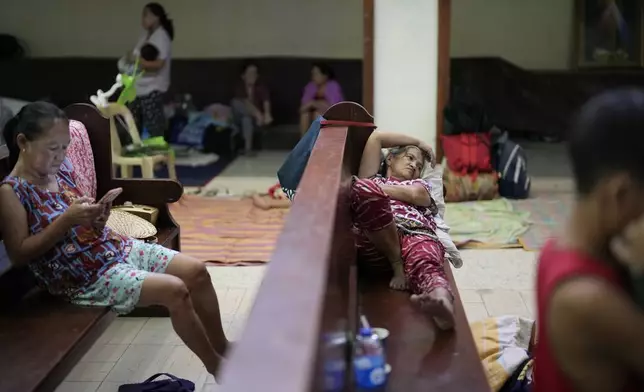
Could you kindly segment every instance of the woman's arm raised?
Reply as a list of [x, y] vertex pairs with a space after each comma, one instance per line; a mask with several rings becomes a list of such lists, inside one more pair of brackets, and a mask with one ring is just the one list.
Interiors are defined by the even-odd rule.
[[388, 148], [400, 146], [406, 146], [413, 145], [418, 146], [422, 149], [423, 143], [417, 139], [413, 137], [399, 133], [378, 131], [374, 131], [370, 136], [365, 145], [362, 156], [358, 176], [361, 178], [366, 178], [374, 176], [378, 173], [381, 163], [381, 152], [383, 148]]

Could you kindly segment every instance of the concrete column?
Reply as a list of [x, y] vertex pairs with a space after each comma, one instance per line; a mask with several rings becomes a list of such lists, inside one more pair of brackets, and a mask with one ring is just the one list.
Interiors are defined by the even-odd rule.
[[438, 67], [438, 0], [375, 0], [374, 14], [374, 108], [373, 113], [378, 129], [406, 133], [434, 145], [436, 136], [437, 77]]

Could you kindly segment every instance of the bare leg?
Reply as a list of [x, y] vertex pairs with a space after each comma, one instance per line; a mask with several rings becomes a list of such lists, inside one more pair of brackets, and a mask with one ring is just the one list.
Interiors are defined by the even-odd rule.
[[311, 125], [312, 121], [311, 115], [309, 111], [307, 111], [300, 114], [300, 133], [302, 137], [307, 131]]
[[384, 193], [380, 187], [371, 180], [365, 179], [360, 179], [355, 181], [352, 188], [352, 211], [354, 224], [359, 228], [376, 250], [388, 260], [392, 267], [394, 275], [390, 283], [391, 289], [404, 290], [407, 286], [403, 265], [399, 235], [393, 217], [388, 196]]
[[188, 289], [182, 280], [173, 276], [162, 274], [150, 273], [144, 280], [139, 301], [139, 306], [160, 305], [165, 306], [169, 311], [172, 324], [175, 331], [189, 349], [197, 355], [210, 373], [216, 376], [222, 359], [215, 351], [211, 345], [201, 322], [195, 311]]
[[287, 199], [274, 199], [269, 196], [263, 196], [256, 194], [252, 196], [254, 206], [259, 208], [263, 210], [266, 210], [278, 208], [290, 208], [290, 201]]
[[410, 288], [413, 294], [410, 299], [419, 305], [422, 310], [432, 317], [439, 328], [445, 330], [453, 329], [454, 323], [453, 297], [450, 291], [450, 284], [445, 275], [444, 266], [444, 249], [439, 241], [423, 235], [406, 235], [402, 237], [403, 246], [402, 251], [405, 262], [405, 272], [408, 277]]
[[411, 296], [411, 300], [419, 305], [423, 311], [432, 316], [437, 326], [443, 330], [451, 330], [454, 326], [454, 318], [453, 297], [445, 288], [438, 288], [428, 293], [414, 294]]
[[186, 255], [182, 254], [177, 254], [167, 268], [166, 274], [173, 275], [181, 279], [187, 285], [196, 312], [204, 327], [209, 340], [209, 345], [220, 355], [226, 355], [229, 343], [225, 336], [222, 324], [218, 300], [215, 290], [213, 286], [208, 272], [204, 263]]
[[253, 138], [255, 125], [255, 121], [253, 116], [253, 112], [244, 100], [237, 99], [233, 99], [231, 104], [235, 121], [240, 127], [245, 143], [245, 153], [248, 154], [252, 152]]

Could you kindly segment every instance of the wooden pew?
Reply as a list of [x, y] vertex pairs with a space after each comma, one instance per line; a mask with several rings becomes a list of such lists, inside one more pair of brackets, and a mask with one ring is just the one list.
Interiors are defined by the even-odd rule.
[[[458, 294], [455, 302], [457, 326], [453, 333], [439, 333], [431, 321], [412, 307], [407, 293], [395, 292], [388, 288], [388, 281], [374, 277], [358, 277], [349, 208], [351, 176], [356, 174], [364, 145], [373, 128], [373, 118], [359, 104], [344, 102], [331, 107], [324, 116], [327, 120], [352, 122], [323, 128], [317, 140], [283, 230], [243, 332], [223, 370], [222, 392], [252, 392], [261, 391], [290, 392], [323, 391], [322, 367], [325, 357], [323, 336], [328, 333], [343, 332], [355, 337], [359, 314], [366, 314], [372, 325], [387, 328], [392, 332], [387, 344], [387, 358], [393, 369], [386, 390], [398, 392], [433, 391], [490, 391], [488, 386]], [[349, 343], [345, 347], [345, 360], [350, 370], [351, 348]], [[348, 371], [346, 391], [353, 390]], [[455, 284], [449, 267], [445, 265], [450, 281]]]
[[[0, 256], [0, 392], [53, 391], [66, 376], [116, 316], [105, 308], [85, 308], [71, 305], [37, 288], [34, 277], [26, 267], [12, 267], [7, 258]], [[112, 178], [109, 122], [91, 105], [78, 104], [70, 106], [65, 110], [69, 118], [81, 121], [86, 127], [92, 144], [98, 183], [98, 199], [108, 190], [120, 186], [125, 190], [119, 200], [152, 205], [159, 209], [158, 227], [160, 244], [179, 250], [179, 228], [169, 213], [167, 203], [177, 201], [182, 195], [182, 185], [170, 180], [125, 180]], [[0, 179], [9, 173], [7, 146], [0, 146]]]

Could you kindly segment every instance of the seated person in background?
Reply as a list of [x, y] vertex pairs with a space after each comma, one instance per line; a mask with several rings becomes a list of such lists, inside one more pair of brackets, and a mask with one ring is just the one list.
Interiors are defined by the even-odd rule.
[[16, 265], [28, 265], [40, 284], [52, 294], [82, 306], [109, 307], [117, 313], [126, 314], [138, 306], [161, 305], [168, 308], [174, 329], [183, 341], [201, 360], [211, 374], [215, 375], [229, 344], [223, 332], [217, 296], [207, 270], [202, 262], [162, 246], [119, 235], [105, 226], [111, 206], [101, 204], [81, 194], [73, 180], [69, 163], [65, 158], [66, 149], [70, 142], [69, 124], [64, 112], [50, 103], [36, 102], [24, 107], [5, 127], [3, 133], [10, 152], [11, 173], [2, 180], [0, 187], [0, 229], [9, 258]]
[[241, 73], [241, 78], [235, 90], [235, 96], [232, 101], [231, 105], [233, 112], [233, 118], [236, 125], [240, 127], [243, 136], [245, 140], [245, 154], [252, 154], [254, 133], [257, 127], [269, 125], [273, 122], [271, 111], [270, 97], [268, 89], [259, 80], [259, 69], [256, 63], [251, 62], [247, 62], [242, 66]]
[[333, 70], [327, 65], [323, 63], [318, 63], [313, 66], [311, 72], [311, 81], [305, 86], [300, 108], [300, 131], [302, 135], [306, 132], [315, 118], [319, 115], [323, 114], [330, 106], [344, 100], [341, 87], [334, 77]]
[[[436, 224], [433, 218], [437, 209], [430, 193], [430, 184], [420, 178], [427, 156], [434, 166], [433, 152], [428, 145], [412, 137], [400, 134], [374, 131], [365, 145], [359, 170], [359, 179], [355, 179], [351, 193], [351, 208], [357, 235], [357, 243], [361, 266], [366, 269], [394, 271], [389, 287], [399, 290], [410, 289], [412, 293], [411, 300], [418, 304], [421, 309], [433, 317], [438, 327], [445, 330], [454, 328], [453, 295], [443, 267], [445, 250], [436, 234]], [[390, 151], [386, 158], [386, 177], [378, 175], [381, 164], [381, 149], [401, 146]]]
[[644, 378], [644, 317], [641, 294], [635, 302], [632, 294], [637, 297], [644, 285], [644, 133], [644, 90], [619, 90], [604, 93], [592, 99], [582, 108], [569, 133], [569, 152], [578, 196], [568, 222], [566, 236], [546, 243], [541, 253], [537, 272], [538, 338], [535, 356], [535, 390], [547, 392], [592, 391], [610, 392], [643, 390], [636, 380]]

